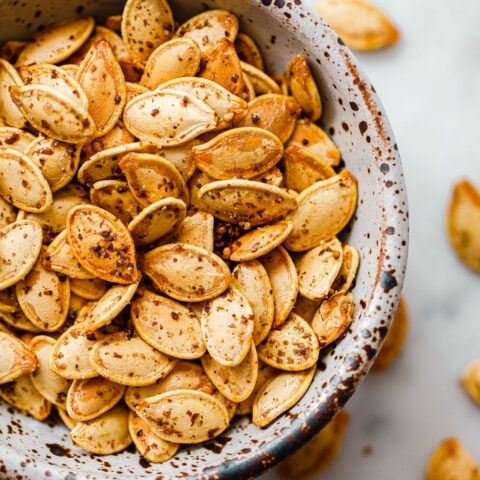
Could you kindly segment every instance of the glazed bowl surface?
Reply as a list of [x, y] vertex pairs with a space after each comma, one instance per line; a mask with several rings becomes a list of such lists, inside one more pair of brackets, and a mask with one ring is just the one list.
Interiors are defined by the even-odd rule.
[[[270, 73], [283, 72], [289, 60], [298, 52], [306, 57], [319, 85], [325, 111], [320, 123], [340, 148], [346, 165], [358, 178], [359, 196], [357, 211], [343, 238], [360, 250], [361, 262], [353, 292], [357, 306], [354, 321], [347, 335], [331, 348], [322, 351], [318, 369], [313, 384], [297, 405], [265, 429], [256, 428], [245, 418], [238, 418], [222, 436], [205, 445], [184, 448], [170, 461], [164, 464], [149, 464], [132, 451], [105, 457], [93, 456], [72, 446], [68, 433], [59, 420], [41, 423], [1, 404], [0, 409], [0, 478], [70, 480], [128, 478], [142, 479], [211, 478], [239, 480], [256, 476], [286, 457], [319, 431], [349, 399], [368, 370], [386, 334], [398, 301], [405, 273], [408, 241], [408, 216], [406, 192], [401, 164], [394, 138], [383, 108], [372, 86], [343, 42], [302, 0], [169, 0], [177, 20], [181, 21], [207, 8], [226, 8], [238, 14], [242, 30], [251, 35], [259, 45]], [[0, 4], [0, 40], [27, 38], [40, 27], [77, 15], [93, 15], [99, 22], [107, 15], [122, 13], [124, 1], [120, 0], [19, 0], [3, 0]]]

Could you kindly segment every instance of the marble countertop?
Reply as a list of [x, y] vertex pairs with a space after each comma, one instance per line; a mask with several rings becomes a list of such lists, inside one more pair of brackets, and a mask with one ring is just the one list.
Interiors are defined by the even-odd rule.
[[[380, 52], [357, 54], [360, 62], [382, 99], [396, 135], [406, 175], [410, 207], [411, 230], [409, 264], [404, 292], [408, 302], [411, 324], [407, 345], [400, 359], [386, 373], [369, 375], [347, 406], [351, 419], [343, 447], [334, 465], [319, 477], [332, 480], [369, 480], [373, 479], [406, 480], [422, 479], [431, 452], [442, 439], [448, 436], [458, 436], [480, 463], [480, 409], [465, 394], [458, 382], [465, 366], [480, 355], [480, 276], [471, 272], [459, 262], [449, 247], [445, 231], [445, 221], [451, 186], [455, 179], [467, 176], [480, 186], [480, 161], [478, 157], [480, 94], [480, 2], [473, 0], [376, 0], [398, 24], [403, 34], [402, 42], [396, 47]], [[263, 480], [276, 480], [276, 472], [269, 472]]]

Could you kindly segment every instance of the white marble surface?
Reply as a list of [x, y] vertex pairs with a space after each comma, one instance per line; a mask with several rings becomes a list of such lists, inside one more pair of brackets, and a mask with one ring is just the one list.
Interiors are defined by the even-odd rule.
[[[459, 385], [459, 378], [466, 364], [480, 356], [480, 277], [463, 267], [449, 248], [445, 232], [445, 214], [453, 180], [467, 175], [480, 185], [480, 160], [478, 156], [480, 97], [480, 1], [474, 0], [377, 0], [399, 24], [404, 37], [398, 46], [381, 52], [358, 55], [359, 60], [382, 99], [396, 135], [406, 174], [410, 206], [411, 230], [408, 274], [404, 291], [408, 300], [411, 319], [411, 328], [407, 345], [401, 359], [385, 374], [369, 375], [347, 406], [352, 418], [342, 450], [334, 465], [319, 477], [332, 480], [411, 480], [422, 479], [429, 456], [439, 441], [447, 436], [458, 436], [480, 463], [480, 408], [471, 402]], [[367, 445], [373, 449], [371, 455], [365, 456], [362, 452]], [[274, 472], [266, 475], [265, 480], [275, 480], [277, 476]]]

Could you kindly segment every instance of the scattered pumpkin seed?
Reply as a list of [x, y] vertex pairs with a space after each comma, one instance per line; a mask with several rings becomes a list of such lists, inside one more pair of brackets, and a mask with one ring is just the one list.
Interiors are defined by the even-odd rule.
[[34, 353], [24, 345], [25, 344], [12, 335], [0, 331], [0, 384], [4, 384], [24, 375], [28, 375], [36, 370], [38, 366], [38, 361]]

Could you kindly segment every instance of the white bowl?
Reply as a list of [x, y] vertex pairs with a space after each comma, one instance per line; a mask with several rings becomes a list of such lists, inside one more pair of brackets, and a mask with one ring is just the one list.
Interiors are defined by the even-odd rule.
[[[348, 400], [367, 371], [386, 334], [398, 300], [404, 277], [407, 257], [408, 227], [407, 201], [401, 163], [389, 123], [373, 87], [358, 67], [355, 59], [335, 33], [299, 0], [204, 0], [170, 0], [179, 22], [206, 8], [227, 8], [238, 14], [243, 31], [252, 35], [260, 46], [269, 72], [283, 72], [287, 63], [298, 52], [307, 58], [320, 87], [324, 108], [321, 124], [340, 148], [347, 167], [358, 177], [360, 202], [346, 238], [361, 252], [361, 263], [354, 291], [357, 308], [355, 319], [348, 334], [333, 347], [323, 352], [314, 382], [307, 393], [297, 405], [267, 428], [260, 429], [241, 417], [219, 438], [203, 446], [182, 448], [172, 461], [152, 466], [131, 451], [104, 457], [93, 456], [72, 446], [67, 431], [60, 422], [41, 423], [2, 405], [0, 409], [0, 478], [52, 479], [149, 478], [215, 478], [239, 480], [256, 476], [293, 452], [326, 424], [334, 413]], [[115, 0], [10, 1], [0, 2], [0, 35], [3, 39], [28, 38], [40, 26], [80, 14], [93, 15], [100, 20], [106, 15], [122, 13], [123, 2]]]

